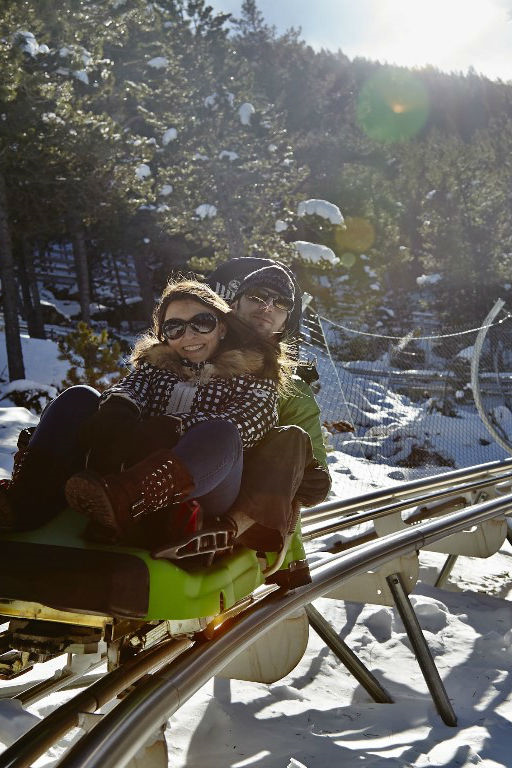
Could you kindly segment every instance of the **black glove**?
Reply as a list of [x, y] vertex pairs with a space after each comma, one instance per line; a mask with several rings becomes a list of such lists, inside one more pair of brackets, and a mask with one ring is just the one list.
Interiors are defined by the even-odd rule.
[[130, 437], [138, 421], [138, 412], [135, 406], [125, 399], [118, 397], [111, 397], [84, 424], [80, 435], [81, 441], [90, 448]]
[[312, 506], [325, 500], [330, 490], [331, 482], [328, 470], [322, 466], [319, 462], [313, 459], [313, 461], [305, 467], [303, 477], [295, 496], [296, 500], [304, 506]]
[[171, 415], [161, 415], [147, 418], [140, 421], [136, 425], [131, 437], [131, 449], [129, 455], [128, 462], [132, 464], [142, 460], [152, 453], [163, 448], [167, 448], [172, 449], [181, 437], [181, 420]]
[[87, 466], [103, 474], [119, 471], [121, 466], [126, 459], [132, 443], [132, 436], [138, 423], [138, 412], [135, 406], [125, 399], [118, 397], [112, 397], [101, 406], [96, 413], [85, 422], [80, 432], [80, 442], [85, 452], [89, 454]]

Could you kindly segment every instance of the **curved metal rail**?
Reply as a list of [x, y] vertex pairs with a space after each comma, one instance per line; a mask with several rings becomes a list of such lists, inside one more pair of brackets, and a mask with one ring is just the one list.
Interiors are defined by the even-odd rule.
[[[221, 626], [207, 644], [196, 644], [177, 659], [150, 677], [119, 703], [113, 711], [104, 717], [94, 730], [77, 743], [59, 763], [59, 768], [121, 768], [143, 747], [148, 735], [161, 725], [205, 683], [259, 637], [265, 633], [273, 623], [279, 622], [312, 601], [330, 592], [343, 581], [369, 569], [378, 567], [389, 560], [422, 548], [447, 536], [464, 530], [469, 523], [477, 524], [509, 511], [512, 507], [512, 493], [501, 498], [490, 500], [439, 519], [419, 524], [410, 529], [386, 536], [337, 556], [314, 569], [312, 584], [283, 595], [278, 591], [231, 620], [228, 626]], [[13, 767], [19, 763], [9, 763]]]
[[369, 492], [356, 497], [350, 497], [344, 500], [334, 499], [304, 510], [302, 514], [302, 520], [307, 523], [330, 517], [336, 514], [346, 514], [352, 510], [362, 510], [370, 508], [381, 502], [402, 499], [411, 499], [422, 491], [445, 488], [468, 482], [477, 478], [504, 473], [508, 470], [512, 470], [512, 458], [501, 461], [496, 461], [457, 470], [414, 480], [389, 488]]
[[[345, 514], [338, 508], [330, 513], [329, 517], [317, 522], [314, 515], [304, 515], [303, 538], [306, 541], [349, 528], [416, 506], [423, 505], [467, 493], [475, 492], [490, 488], [508, 481], [512, 484], [512, 468], [504, 472], [498, 473], [468, 482], [441, 488], [437, 490], [431, 490], [419, 496], [410, 496], [406, 495], [398, 500], [385, 505]], [[351, 501], [346, 504], [350, 509], [353, 505]], [[428, 488], [434, 488], [437, 486], [433, 483]]]
[[[187, 652], [182, 662], [186, 667], [192, 651], [202, 659], [198, 666], [208, 664], [200, 673], [192, 672], [192, 679], [201, 678], [193, 692], [268, 628], [270, 623], [275, 623], [297, 609], [297, 599], [302, 606], [333, 589], [323, 578], [326, 565], [312, 566], [313, 584], [284, 597], [279, 591], [277, 596], [269, 597], [230, 622], [236, 627], [261, 611], [268, 616], [259, 630], [250, 630], [244, 643], [234, 635], [228, 655], [211, 670], [205, 652], [213, 653], [220, 636], [205, 647], [197, 644], [189, 651], [192, 640], [170, 641], [140, 654], [121, 668], [104, 676], [51, 714], [0, 755], [0, 768], [26, 768], [69, 730], [80, 725], [81, 713], [92, 713], [147, 674], [157, 669], [168, 669], [170, 661]], [[335, 500], [305, 511], [303, 515], [305, 539], [311, 539], [336, 531], [409, 507], [503, 483], [512, 482], [512, 458], [408, 482], [390, 489], [379, 490], [343, 501]], [[337, 583], [391, 559], [455, 532], [451, 527], [461, 518], [460, 531], [469, 522], [481, 522], [478, 510], [483, 510], [485, 520], [512, 506], [512, 496], [504, 496], [444, 517], [351, 549], [345, 553], [332, 557], [329, 566], [329, 580]], [[170, 704], [169, 715], [186, 700], [180, 692], [178, 705]], [[161, 675], [171, 674], [170, 670], [151, 677], [158, 690]], [[436, 537], [428, 541], [419, 539], [425, 530]], [[85, 736], [76, 746], [88, 744], [90, 737]], [[340, 518], [340, 514], [356, 509], [362, 510]], [[380, 507], [374, 505], [390, 499], [395, 500]], [[150, 732], [155, 729], [155, 719], [151, 716]], [[183, 684], [186, 692], [192, 683], [180, 683], [178, 689]], [[404, 550], [397, 551], [396, 546], [404, 547], [404, 541], [409, 542]], [[353, 557], [357, 557], [357, 569], [353, 571]], [[112, 714], [123, 711], [119, 703]], [[130, 754], [137, 752], [139, 739]], [[94, 728], [94, 733], [100, 734], [99, 728], [101, 723]], [[110, 714], [101, 722], [110, 723]], [[132, 694], [124, 700], [134, 701]], [[141, 692], [145, 686], [140, 686], [135, 693]]]

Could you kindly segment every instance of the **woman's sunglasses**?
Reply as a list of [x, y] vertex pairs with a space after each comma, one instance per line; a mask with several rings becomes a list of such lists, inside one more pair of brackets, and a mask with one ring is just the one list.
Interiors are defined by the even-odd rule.
[[293, 300], [282, 296], [278, 294], [273, 294], [261, 289], [255, 289], [248, 293], [244, 294], [248, 300], [267, 305], [270, 303], [276, 308], [283, 311], [290, 312], [293, 308], [294, 303]]
[[188, 320], [177, 318], [170, 318], [165, 321], [162, 326], [162, 335], [169, 340], [176, 340], [183, 336], [188, 325], [195, 333], [206, 334], [210, 333], [217, 327], [218, 319], [214, 314], [207, 312], [202, 312], [195, 315]]

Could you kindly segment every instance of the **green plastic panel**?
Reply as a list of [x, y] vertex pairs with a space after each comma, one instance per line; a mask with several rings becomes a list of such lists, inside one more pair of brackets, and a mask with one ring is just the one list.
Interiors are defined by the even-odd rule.
[[147, 620], [183, 620], [217, 615], [221, 609], [226, 609], [253, 591], [263, 581], [256, 554], [253, 550], [243, 549], [221, 559], [209, 567], [195, 571], [187, 571], [164, 559], [153, 559], [148, 551], [134, 547], [126, 547], [98, 544], [84, 540], [81, 535], [85, 525], [84, 517], [68, 509], [42, 527], [28, 532], [4, 534], [1, 538], [35, 543], [56, 545], [87, 550], [96, 550], [122, 552], [134, 555], [144, 561], [150, 576]]

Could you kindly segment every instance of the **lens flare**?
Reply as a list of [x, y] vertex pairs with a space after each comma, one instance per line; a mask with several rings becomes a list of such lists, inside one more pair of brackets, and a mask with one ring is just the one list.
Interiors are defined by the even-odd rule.
[[393, 68], [387, 68], [378, 72], [364, 83], [359, 95], [357, 107], [357, 117], [359, 125], [369, 138], [384, 143], [389, 143], [407, 140], [417, 134], [422, 128], [427, 120], [429, 108], [427, 92], [421, 81], [416, 77], [407, 71]]
[[346, 229], [335, 233], [336, 244], [338, 252], [350, 252], [362, 253], [366, 251], [373, 245], [375, 238], [375, 232], [372, 223], [368, 220], [362, 217], [346, 217], [345, 221]]
[[344, 266], [349, 269], [355, 264], [356, 258], [355, 254], [350, 252], [346, 252], [341, 255], [340, 260], [343, 266]]

